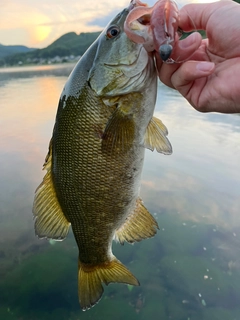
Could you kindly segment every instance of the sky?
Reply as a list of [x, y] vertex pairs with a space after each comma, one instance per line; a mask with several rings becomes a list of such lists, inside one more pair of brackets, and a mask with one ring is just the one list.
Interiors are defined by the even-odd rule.
[[[78, 34], [82, 32], [101, 31], [114, 16], [129, 4], [130, 0], [120, 0], [116, 1], [110, 0], [24, 0], [0, 0], [1, 9], [0, 12], [0, 44], [7, 45], [23, 45], [34, 48], [44, 48], [50, 44], [65, 33], [74, 31]], [[183, 3], [196, 2], [212, 2], [208, 0], [203, 1], [199, 0], [182, 0], [178, 3], [180, 7]], [[153, 0], [141, 0], [151, 6], [157, 1]]]

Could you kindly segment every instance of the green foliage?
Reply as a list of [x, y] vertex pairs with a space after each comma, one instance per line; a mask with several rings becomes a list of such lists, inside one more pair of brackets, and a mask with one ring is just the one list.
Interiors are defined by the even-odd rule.
[[9, 46], [1, 45], [0, 43], [0, 64], [1, 66], [1, 62], [2, 58], [12, 55], [16, 54], [17, 53], [24, 53], [29, 52], [34, 50], [36, 49], [29, 48], [25, 46], [19, 45], [13, 45]]
[[[205, 30], [197, 30], [198, 34], [199, 32], [200, 34], [204, 40], [205, 37], [206, 39], [206, 34]], [[184, 32], [183, 30], [183, 33], [181, 37], [181, 39], [183, 39], [190, 35], [190, 34], [194, 32]]]
[[44, 60], [52, 59], [57, 56], [60, 57], [71, 56], [69, 55], [78, 56], [82, 55], [87, 49], [96, 39], [101, 32], [84, 33], [80, 33], [78, 36], [74, 31], [69, 33], [65, 34], [59, 38], [46, 48], [41, 49], [37, 49], [33, 51], [25, 53], [20, 53], [8, 56], [0, 60], [0, 66], [4, 64], [11, 65], [16, 65], [20, 61], [24, 64], [35, 63], [39, 63], [41, 59]]
[[38, 51], [39, 52], [35, 52], [35, 56], [39, 58], [52, 58], [56, 56], [62, 57], [68, 55], [76, 55], [74, 56], [82, 55], [92, 43], [96, 39], [100, 32], [88, 33], [80, 33], [78, 36], [75, 32], [71, 32], [62, 36], [47, 47]]

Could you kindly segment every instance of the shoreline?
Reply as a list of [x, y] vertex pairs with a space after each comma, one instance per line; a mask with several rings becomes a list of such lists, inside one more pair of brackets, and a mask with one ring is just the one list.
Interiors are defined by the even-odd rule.
[[19, 65], [12, 66], [0, 67], [0, 73], [14, 72], [17, 71], [17, 72], [22, 71], [27, 71], [40, 70], [38, 71], [45, 70], [51, 70], [56, 69], [69, 67], [74, 66], [76, 65], [77, 61], [73, 62], [60, 63], [52, 64], [46, 64], [40, 65], [36, 64], [26, 65], [17, 66]]

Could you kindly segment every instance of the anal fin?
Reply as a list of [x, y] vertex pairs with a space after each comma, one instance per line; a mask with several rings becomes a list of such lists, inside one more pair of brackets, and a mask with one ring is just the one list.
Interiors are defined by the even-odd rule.
[[40, 238], [49, 238], [57, 240], [63, 240], [66, 236], [69, 230], [70, 224], [64, 215], [61, 208], [59, 203], [57, 197], [53, 183], [51, 174], [52, 156], [52, 145], [51, 140], [49, 146], [49, 151], [44, 164], [43, 169], [46, 169], [48, 171], [44, 177], [42, 182], [37, 189], [35, 195], [33, 207], [33, 214], [35, 218], [35, 231], [36, 235]]
[[154, 218], [144, 206], [142, 200], [138, 197], [134, 211], [128, 216], [124, 223], [115, 233], [115, 239], [122, 244], [126, 241], [130, 243], [136, 242], [148, 238], [152, 237], [156, 234], [158, 227], [157, 221]]
[[102, 285], [103, 283], [107, 285], [112, 282], [123, 283], [138, 286], [139, 282], [127, 268], [118, 260], [113, 256], [112, 260], [104, 264], [92, 266], [90, 265], [84, 264], [79, 261], [78, 278], [78, 287], [79, 301], [81, 306], [84, 311], [89, 309], [97, 303], [101, 298], [104, 290]]
[[144, 146], [152, 151], [153, 151], [155, 148], [157, 152], [162, 153], [167, 155], [172, 153], [172, 147], [169, 141], [166, 137], [168, 133], [167, 129], [160, 119], [154, 117], [153, 116], [149, 123], [145, 134], [144, 141]]

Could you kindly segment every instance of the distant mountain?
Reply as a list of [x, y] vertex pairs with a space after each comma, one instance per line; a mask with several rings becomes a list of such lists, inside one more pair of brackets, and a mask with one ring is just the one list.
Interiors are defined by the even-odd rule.
[[49, 57], [47, 58], [52, 58], [56, 56], [66, 56], [71, 55], [78, 56], [83, 54], [89, 46], [93, 43], [100, 33], [101, 32], [85, 33], [80, 33], [78, 36], [75, 32], [72, 32], [65, 34], [52, 43], [52, 44], [45, 48], [37, 52], [37, 57], [44, 58]]
[[3, 65], [30, 64], [35, 63], [45, 63], [60, 62], [60, 57], [74, 57], [82, 55], [92, 43], [93, 43], [100, 33], [101, 32], [81, 33], [78, 36], [74, 31], [69, 33], [65, 34], [59, 38], [47, 47], [42, 49], [38, 49], [32, 50], [28, 52], [23, 53], [19, 53], [2, 58], [2, 60], [0, 56], [0, 66]]
[[26, 47], [27, 46], [17, 45], [4, 45], [0, 44], [0, 59], [8, 56], [11, 55], [18, 53], [24, 53], [32, 51], [37, 49], [35, 49]]

